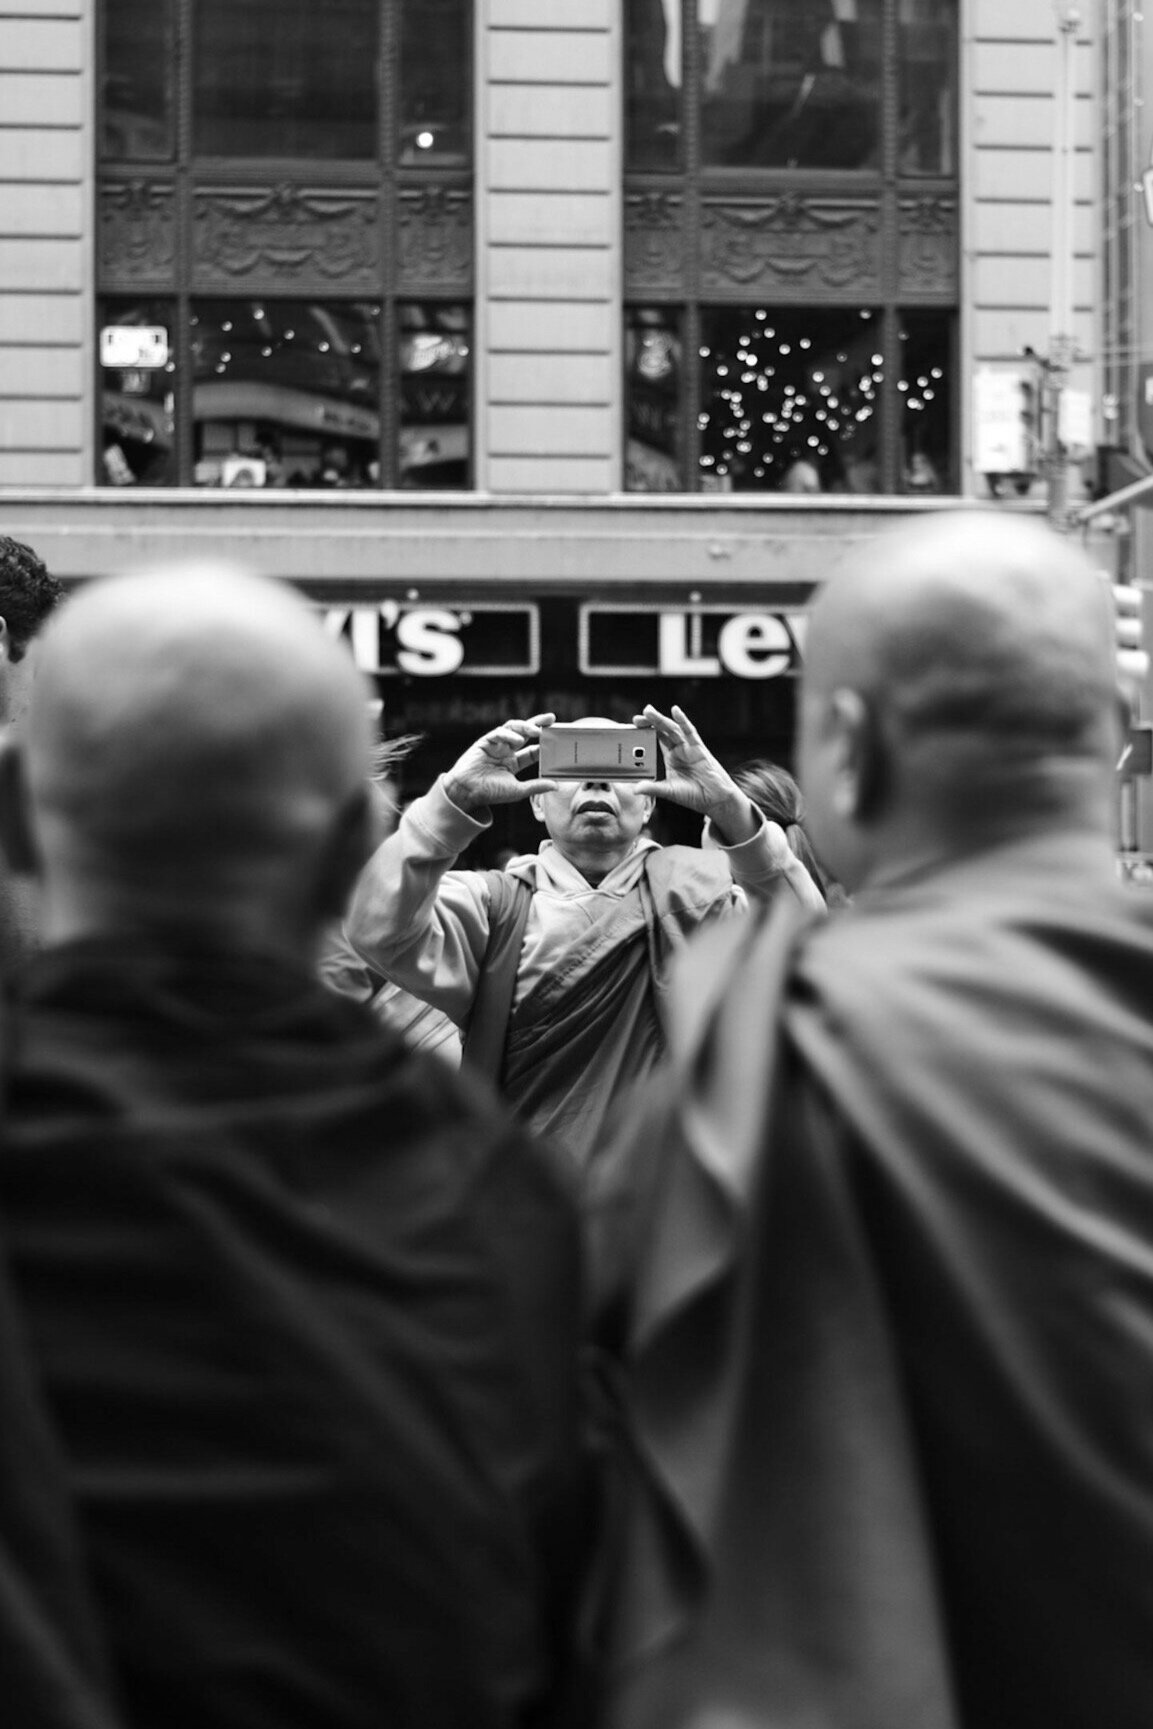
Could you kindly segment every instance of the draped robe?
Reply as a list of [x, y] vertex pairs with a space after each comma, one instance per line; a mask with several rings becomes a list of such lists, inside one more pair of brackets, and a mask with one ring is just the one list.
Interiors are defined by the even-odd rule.
[[612, 1675], [600, 1723], [621, 1729], [1147, 1729], [1153, 1694], [1153, 908], [1117, 883], [1107, 845], [1057, 831], [895, 882], [801, 939], [787, 903], [752, 942], [718, 931], [691, 952], [673, 993], [675, 1059], [592, 1173], [600, 1338], [623, 1388], [614, 1474], [614, 1552], [606, 1557], [594, 1614]]
[[579, 1264], [575, 1204], [568, 1175], [483, 1095], [432, 1059], [409, 1053], [366, 1012], [280, 960], [242, 952], [182, 954], [95, 940], [44, 953], [34, 965], [12, 1037], [0, 1218], [34, 1364], [59, 1438], [86, 1566], [129, 1729], [453, 1729], [518, 1729], [552, 1722], [565, 1687], [568, 1614], [584, 1522], [578, 1415]]

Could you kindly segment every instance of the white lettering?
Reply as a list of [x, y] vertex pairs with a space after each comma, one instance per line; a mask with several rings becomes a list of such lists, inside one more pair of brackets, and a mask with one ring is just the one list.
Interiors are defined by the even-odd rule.
[[715, 657], [690, 654], [687, 641], [688, 619], [684, 613], [664, 613], [659, 614], [659, 672], [661, 676], [682, 677], [720, 677], [721, 663]]
[[718, 647], [721, 660], [726, 669], [738, 677], [751, 680], [763, 680], [780, 676], [788, 671], [791, 660], [792, 642], [784, 622], [775, 615], [739, 614], [728, 619], [719, 632]]
[[461, 618], [448, 610], [411, 610], [402, 616], [397, 626], [396, 636], [401, 647], [396, 656], [398, 666], [405, 672], [422, 677], [438, 677], [448, 675], [460, 669], [464, 656], [464, 646], [459, 637]]
[[380, 651], [379, 612], [374, 608], [353, 608], [351, 612], [351, 626], [350, 635], [354, 661], [360, 671], [368, 673], [375, 673], [381, 670], [380, 661]]

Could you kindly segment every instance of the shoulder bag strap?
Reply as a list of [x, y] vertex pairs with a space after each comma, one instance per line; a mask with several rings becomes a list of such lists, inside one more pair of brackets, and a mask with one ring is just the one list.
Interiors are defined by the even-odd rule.
[[463, 1035], [462, 1062], [475, 1074], [481, 1074], [495, 1085], [499, 1084], [522, 943], [533, 892], [531, 883], [503, 871], [484, 871], [489, 897], [489, 935], [472, 1010]]

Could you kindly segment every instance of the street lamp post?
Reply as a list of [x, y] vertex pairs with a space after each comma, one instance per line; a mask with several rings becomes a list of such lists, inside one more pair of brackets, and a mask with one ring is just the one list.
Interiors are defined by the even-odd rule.
[[1075, 240], [1075, 86], [1073, 58], [1081, 14], [1077, 7], [1056, 2], [1057, 58], [1054, 85], [1054, 133], [1049, 345], [1044, 370], [1046, 438], [1045, 444], [1049, 521], [1061, 530], [1067, 527], [1068, 458], [1062, 434], [1062, 399], [1074, 355], [1073, 314], [1073, 259]]

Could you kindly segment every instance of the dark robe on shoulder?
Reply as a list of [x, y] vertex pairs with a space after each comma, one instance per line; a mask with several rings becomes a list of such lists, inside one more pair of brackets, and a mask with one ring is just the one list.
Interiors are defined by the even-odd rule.
[[129, 1729], [491, 1729], [551, 1723], [565, 1691], [569, 1610], [584, 1514], [576, 1412], [579, 1288], [575, 1203], [560, 1167], [488, 1098], [433, 1060], [411, 1054], [365, 1011], [277, 961], [243, 954], [187, 954], [90, 941], [45, 953], [34, 966], [13, 1032], [0, 1203], [12, 1273], [78, 1511], [85, 1558]]
[[623, 1384], [614, 1555], [606, 1559], [598, 1606], [612, 1674], [601, 1722], [615, 1729], [1098, 1729], [1148, 1729], [1153, 1709], [1153, 905], [1117, 882], [1106, 845], [1059, 831], [1004, 846], [860, 897], [855, 907], [801, 937], [786, 903], [754, 937], [718, 930], [693, 950], [673, 995], [675, 1060], [594, 1174], [600, 1332]]
[[44, 1406], [6, 1269], [0, 1269], [0, 1720], [16, 1729], [116, 1729], [107, 1659], [87, 1581], [70, 1497], [67, 1473]]

